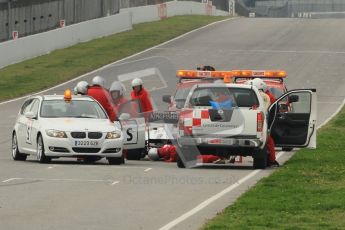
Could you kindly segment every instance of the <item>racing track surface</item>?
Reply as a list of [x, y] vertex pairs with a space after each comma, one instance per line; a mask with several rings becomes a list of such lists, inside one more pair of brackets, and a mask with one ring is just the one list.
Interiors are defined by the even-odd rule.
[[[233, 201], [259, 179], [271, 173], [273, 169], [255, 171], [251, 169], [249, 159], [246, 164], [235, 166], [206, 167], [195, 169], [177, 169], [175, 164], [144, 161], [128, 161], [122, 166], [108, 166], [104, 160], [92, 165], [87, 165], [71, 160], [59, 160], [47, 165], [35, 163], [33, 156], [27, 162], [15, 162], [11, 159], [10, 148], [11, 130], [22, 100], [0, 104], [1, 117], [0, 124], [0, 228], [21, 230], [62, 229], [158, 229], [173, 221], [170, 226], [180, 229], [196, 229]], [[165, 105], [160, 102], [161, 95], [174, 93], [176, 80], [174, 76], [175, 70], [179, 68], [194, 68], [199, 65], [210, 64], [219, 69], [285, 69], [288, 73], [287, 85], [290, 89], [316, 87], [318, 91], [318, 124], [320, 124], [336, 111], [344, 99], [345, 85], [345, 66], [344, 19], [312, 19], [260, 19], [238, 18], [213, 25], [128, 59], [106, 67], [85, 77], [88, 81], [97, 74], [105, 76], [110, 83], [118, 75], [153, 68], [158, 69], [166, 82], [157, 86], [156, 88], [168, 86], [168, 88], [153, 90], [152, 94], [158, 107], [163, 109]], [[75, 81], [57, 88], [48, 93], [62, 93], [67, 86], [74, 87]], [[280, 153], [279, 161], [283, 162], [290, 157], [292, 153]], [[188, 214], [193, 208], [208, 200]], [[185, 218], [175, 219], [186, 213]]]

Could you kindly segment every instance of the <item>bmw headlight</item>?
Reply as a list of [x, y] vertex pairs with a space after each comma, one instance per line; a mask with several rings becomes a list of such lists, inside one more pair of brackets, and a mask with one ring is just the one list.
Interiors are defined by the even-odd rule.
[[121, 132], [115, 131], [111, 132], [108, 132], [106, 136], [106, 139], [117, 139], [121, 137]]
[[46, 134], [51, 137], [60, 138], [67, 138], [67, 136], [65, 132], [64, 131], [54, 130], [46, 130]]

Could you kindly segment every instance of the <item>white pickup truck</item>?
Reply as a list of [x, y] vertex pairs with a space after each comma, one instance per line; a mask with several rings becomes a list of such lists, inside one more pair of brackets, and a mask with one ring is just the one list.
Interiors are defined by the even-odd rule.
[[[264, 169], [267, 165], [267, 151], [266, 147], [267, 139], [267, 135], [271, 135], [275, 141], [276, 147], [305, 147], [316, 148], [316, 89], [310, 89], [292, 90], [283, 95], [274, 102], [270, 107], [268, 111], [265, 111], [262, 98], [257, 88], [251, 85], [235, 84], [211, 83], [213, 84], [202, 84], [193, 86], [186, 100], [185, 105], [180, 114], [179, 121], [179, 134], [177, 138], [178, 154], [178, 159], [177, 163], [178, 167], [194, 167], [197, 161], [198, 155], [203, 154], [213, 154], [225, 158], [229, 158], [232, 156], [252, 156], [254, 160], [253, 167]], [[279, 111], [279, 105], [282, 100], [287, 100], [291, 109], [288, 111]]]

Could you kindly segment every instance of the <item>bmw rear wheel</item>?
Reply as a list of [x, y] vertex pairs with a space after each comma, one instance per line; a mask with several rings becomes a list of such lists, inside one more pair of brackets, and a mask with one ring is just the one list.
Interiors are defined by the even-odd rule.
[[13, 133], [12, 140], [12, 158], [17, 161], [25, 161], [27, 157], [27, 155], [25, 154], [23, 154], [19, 152], [17, 138], [16, 133]]
[[37, 139], [37, 159], [39, 163], [49, 163], [51, 160], [51, 158], [46, 156], [45, 153], [43, 139], [41, 135], [39, 135]]
[[185, 166], [182, 160], [177, 153], [177, 167], [180, 168], [185, 168]]

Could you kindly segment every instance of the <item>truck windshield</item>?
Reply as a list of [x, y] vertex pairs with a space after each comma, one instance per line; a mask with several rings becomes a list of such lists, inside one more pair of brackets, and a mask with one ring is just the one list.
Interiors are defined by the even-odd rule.
[[187, 97], [190, 91], [191, 87], [189, 88], [181, 88], [177, 90], [175, 94], [174, 99], [176, 103], [176, 108], [183, 108], [184, 105]]
[[244, 107], [251, 107], [259, 105], [258, 99], [255, 93], [252, 89], [242, 88], [213, 87], [206, 88], [199, 88], [195, 89], [189, 102], [191, 106], [210, 106], [216, 108], [221, 108]]

